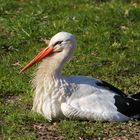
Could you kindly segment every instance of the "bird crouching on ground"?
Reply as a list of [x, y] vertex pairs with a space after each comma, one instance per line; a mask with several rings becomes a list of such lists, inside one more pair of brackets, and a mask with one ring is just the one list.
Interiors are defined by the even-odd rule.
[[59, 32], [51, 38], [48, 46], [44, 49], [29, 63], [20, 71], [20, 74], [35, 64], [42, 60], [42, 61], [38, 67], [37, 71], [33, 80], [34, 91], [35, 93], [33, 103], [33, 111], [37, 112], [41, 114], [46, 117], [50, 121], [57, 120], [65, 118], [72, 118], [84, 120], [91, 120], [112, 121], [127, 121], [132, 118], [136, 118], [140, 117], [140, 93], [136, 94], [138, 95], [127, 96], [120, 90], [105, 82], [101, 80], [93, 78], [90, 78], [86, 76], [63, 76], [60, 71], [63, 69], [64, 65], [72, 56], [76, 47], [76, 41], [75, 37], [71, 33], [65, 32]]

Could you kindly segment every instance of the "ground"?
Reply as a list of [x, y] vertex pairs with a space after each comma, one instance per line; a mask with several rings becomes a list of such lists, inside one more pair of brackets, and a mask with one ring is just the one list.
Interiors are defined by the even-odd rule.
[[63, 71], [63, 75], [85, 75], [97, 78], [102, 79], [124, 91], [127, 95], [136, 93], [140, 91], [140, 56], [140, 4], [139, 0], [73, 0], [69, 1], [65, 0], [8, 0], [0, 0], [0, 117], [0, 139], [6, 140], [19, 139], [19, 140], [26, 139], [53, 139], [62, 140], [69, 139], [90, 140], [103, 139], [105, 140], [112, 139], [116, 140], [121, 139], [140, 139], [140, 122], [137, 120], [131, 120], [128, 122], [98, 122], [71, 120], [67, 119], [50, 123], [45, 118], [38, 114], [31, 111], [32, 105], [33, 93], [31, 87], [31, 78], [34, 72], [35, 67], [20, 76], [19, 72], [24, 65], [30, 60], [45, 46], [44, 39], [50, 39], [52, 35], [53, 35], [60, 31], [65, 31], [70, 32], [76, 36], [77, 40], [77, 49], [73, 58], [65, 67]]

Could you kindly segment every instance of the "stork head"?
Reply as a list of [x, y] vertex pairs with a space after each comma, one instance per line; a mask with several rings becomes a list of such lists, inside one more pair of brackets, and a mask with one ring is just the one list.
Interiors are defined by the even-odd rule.
[[20, 72], [21, 73], [28, 69], [29, 68], [43, 59], [51, 55], [53, 55], [52, 57], [56, 56], [55, 60], [56, 58], [59, 59], [62, 63], [62, 61], [66, 61], [69, 60], [69, 59], [73, 53], [73, 52], [76, 47], [76, 40], [74, 36], [70, 33], [66, 32], [60, 32], [58, 33], [52, 37], [49, 43], [48, 47], [44, 48], [38, 55], [25, 66]]

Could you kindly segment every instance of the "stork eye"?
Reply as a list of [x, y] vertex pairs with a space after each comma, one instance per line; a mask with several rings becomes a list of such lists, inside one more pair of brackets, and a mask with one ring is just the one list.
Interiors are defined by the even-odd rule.
[[57, 41], [54, 45], [54, 46], [58, 44], [60, 44], [64, 41]]

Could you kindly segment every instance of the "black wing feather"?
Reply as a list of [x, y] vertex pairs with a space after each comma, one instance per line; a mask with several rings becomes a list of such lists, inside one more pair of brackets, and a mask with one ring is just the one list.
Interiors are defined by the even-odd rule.
[[118, 111], [127, 116], [130, 117], [137, 115], [140, 115], [140, 100], [137, 100], [132, 98], [119, 96], [120, 95], [116, 95], [114, 96], [115, 100], [115, 106], [116, 106]]
[[98, 82], [96, 83], [98, 87], [99, 85], [102, 89], [103, 88], [107, 89], [113, 92], [118, 94], [118, 95], [126, 97], [126, 94], [125, 94], [119, 89], [104, 81], [100, 81], [102, 82]]

